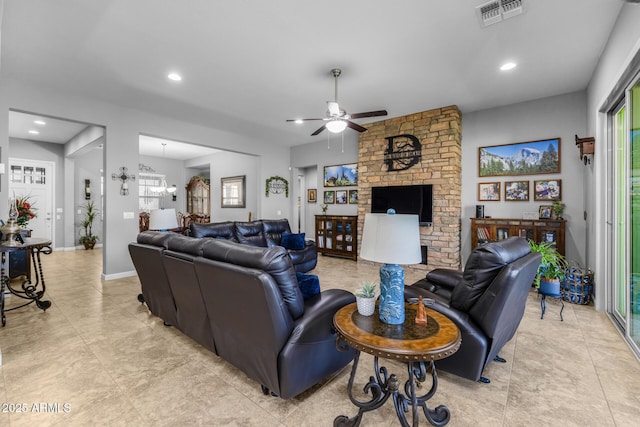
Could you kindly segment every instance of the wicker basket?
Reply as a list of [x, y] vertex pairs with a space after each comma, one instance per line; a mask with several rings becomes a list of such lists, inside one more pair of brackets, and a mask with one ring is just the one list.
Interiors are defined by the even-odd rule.
[[564, 301], [575, 304], [581, 304], [585, 305], [590, 303], [593, 292], [594, 286], [593, 272], [589, 269], [582, 268], [578, 266], [572, 266], [567, 269], [566, 274], [565, 281], [561, 283], [561, 294]]

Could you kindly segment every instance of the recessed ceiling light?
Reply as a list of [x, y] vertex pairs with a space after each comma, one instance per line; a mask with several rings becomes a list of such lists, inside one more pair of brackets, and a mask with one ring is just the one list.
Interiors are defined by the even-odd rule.
[[29, 130], [28, 133], [31, 134], [39, 134], [39, 131], [35, 130]]
[[513, 69], [516, 68], [517, 64], [513, 62], [508, 62], [504, 64], [500, 67], [501, 72], [502, 71], [508, 71]]
[[175, 81], [181, 81], [182, 79], [182, 77], [177, 73], [171, 73], [167, 76], [170, 80]]
[[46, 125], [46, 122], [45, 122], [41, 120], [37, 120], [33, 122], [35, 123], [33, 124], [42, 125], [40, 126]]

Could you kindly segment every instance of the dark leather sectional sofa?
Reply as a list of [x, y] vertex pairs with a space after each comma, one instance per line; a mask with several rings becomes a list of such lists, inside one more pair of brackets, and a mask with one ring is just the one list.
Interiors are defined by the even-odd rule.
[[338, 309], [355, 301], [354, 295], [344, 290], [330, 289], [304, 300], [299, 288], [292, 259], [282, 246], [265, 247], [239, 243], [224, 239], [188, 237], [180, 234], [146, 231], [138, 235], [137, 241], [129, 245], [130, 254], [141, 282], [142, 295], [139, 299], [145, 302], [151, 312], [244, 372], [250, 378], [261, 384], [265, 393], [270, 392], [285, 399], [294, 397], [350, 363], [354, 356], [354, 350], [340, 351], [336, 348], [336, 335], [333, 329], [333, 316]]
[[[252, 246], [269, 247], [280, 246], [283, 233], [292, 233], [287, 219], [279, 219], [277, 220], [261, 220], [245, 222], [231, 221], [205, 224], [191, 223], [188, 235], [195, 237], [210, 237], [218, 239], [223, 239]], [[308, 272], [317, 266], [317, 250], [314, 240], [304, 240], [304, 247], [297, 249], [287, 249], [292, 260], [296, 272]]]

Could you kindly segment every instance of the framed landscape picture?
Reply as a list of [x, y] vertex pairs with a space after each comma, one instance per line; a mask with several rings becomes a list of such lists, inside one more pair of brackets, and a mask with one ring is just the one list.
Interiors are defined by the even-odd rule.
[[560, 173], [561, 155], [561, 138], [543, 140], [493, 146], [479, 147], [478, 168], [480, 177], [537, 174]]
[[478, 183], [478, 201], [500, 201], [500, 182], [490, 182], [486, 183]]
[[331, 191], [324, 191], [324, 203], [327, 204], [334, 204], [335, 202], [335, 191], [333, 190], [329, 190]]
[[506, 181], [504, 184], [504, 195], [506, 201], [529, 201], [529, 181]]
[[331, 166], [324, 166], [324, 187], [356, 186], [358, 181], [358, 167], [357, 163], [350, 163], [352, 164], [347, 164]]
[[562, 200], [562, 179], [551, 179], [547, 180], [533, 181], [533, 200], [539, 201], [556, 200]]

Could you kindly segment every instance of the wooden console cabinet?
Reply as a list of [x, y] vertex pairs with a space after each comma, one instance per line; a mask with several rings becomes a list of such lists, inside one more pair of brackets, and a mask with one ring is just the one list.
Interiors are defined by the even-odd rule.
[[315, 215], [315, 240], [318, 252], [323, 254], [344, 257], [357, 260], [357, 216], [345, 216]]
[[494, 218], [471, 218], [471, 242], [472, 250], [479, 245], [492, 241], [499, 241], [514, 236], [520, 236], [536, 242], [546, 242], [553, 243], [560, 254], [565, 255], [565, 230], [566, 220], [561, 220], [543, 219], [533, 220]]

